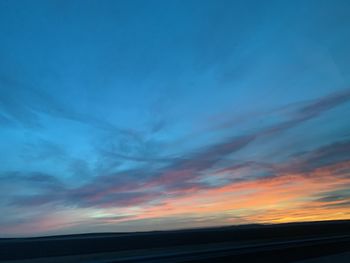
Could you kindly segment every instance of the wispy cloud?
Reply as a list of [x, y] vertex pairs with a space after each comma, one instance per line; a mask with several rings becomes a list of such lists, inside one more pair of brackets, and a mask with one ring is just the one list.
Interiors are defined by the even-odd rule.
[[9, 122], [29, 128], [38, 128], [44, 125], [41, 120], [40, 114], [44, 114], [51, 117], [61, 119], [70, 120], [96, 128], [120, 134], [134, 140], [139, 140], [141, 135], [131, 129], [121, 128], [103, 119], [92, 116], [83, 112], [78, 111], [69, 105], [63, 103], [56, 99], [44, 90], [34, 86], [29, 82], [20, 82], [9, 77], [0, 77], [0, 94], [6, 94], [6, 96], [1, 96], [0, 101], [0, 113], [2, 117], [2, 123], [6, 124]]
[[[220, 143], [177, 157], [160, 159], [166, 164], [158, 167], [150, 167], [144, 166], [139, 169], [127, 170], [109, 174], [95, 176], [88, 182], [76, 188], [67, 186], [55, 177], [46, 174], [36, 173], [27, 174], [21, 173], [12, 173], [1, 177], [2, 181], [15, 187], [23, 187], [29, 189], [37, 188], [36, 193], [19, 194], [15, 192], [9, 203], [12, 206], [37, 206], [51, 204], [62, 206], [75, 206], [83, 208], [94, 207], [106, 208], [121, 207], [137, 207], [156, 206], [164, 202], [170, 202], [185, 195], [190, 196], [203, 191], [221, 191], [226, 188], [234, 193], [237, 185], [248, 184], [256, 185], [246, 189], [252, 189], [256, 186], [272, 180], [276, 182], [280, 180], [287, 180], [293, 174], [295, 185], [304, 180], [316, 180], [323, 168], [327, 171], [328, 167], [335, 167], [327, 177], [327, 181], [332, 176], [338, 180], [347, 180], [348, 174], [346, 169], [340, 165], [350, 159], [350, 141], [339, 141], [305, 152], [292, 155], [289, 159], [282, 163], [271, 163], [252, 160], [239, 162], [235, 165], [219, 162], [253, 143], [256, 138], [272, 132], [276, 134], [283, 129], [291, 129], [298, 123], [314, 117], [331, 108], [344, 103], [340, 96], [332, 95], [326, 98], [311, 102], [297, 110], [298, 114], [317, 105], [317, 111], [312, 110], [312, 114], [307, 110], [302, 118], [292, 116], [289, 122], [294, 124], [285, 126], [278, 124], [270, 128], [259, 131], [252, 135], [230, 138]], [[214, 177], [220, 174], [226, 174], [226, 184], [210, 185], [201, 179], [208, 177]], [[237, 171], [241, 173], [244, 168], [248, 169], [244, 176], [236, 177]], [[310, 179], [300, 179], [304, 177], [310, 177]], [[326, 107], [318, 105], [332, 105]], [[338, 103], [334, 103], [336, 97]], [[277, 179], [284, 177], [287, 179]]]
[[[280, 222], [284, 220], [303, 220], [308, 217], [302, 209], [307, 206], [316, 211], [315, 218], [327, 218], [326, 208], [341, 211], [337, 218], [347, 217], [347, 196], [325, 192], [325, 190], [336, 191], [345, 184], [349, 184], [349, 176], [350, 144], [348, 140], [333, 142], [315, 149], [294, 154], [282, 163], [271, 163], [254, 160], [246, 161], [235, 160], [235, 164], [226, 161], [243, 149], [254, 144], [256, 139], [273, 140], [280, 132], [291, 129], [321, 114], [350, 100], [349, 90], [306, 103], [295, 110], [288, 119], [245, 135], [228, 138], [220, 142], [179, 156], [154, 158], [125, 156], [115, 152], [107, 153], [112, 158], [142, 161], [145, 165], [132, 169], [104, 174], [95, 174], [90, 180], [78, 187], [68, 185], [63, 181], [52, 175], [39, 172], [34, 173], [16, 172], [2, 174], [0, 178], [2, 187], [13, 190], [2, 196], [3, 205], [14, 208], [44, 207], [43, 213], [47, 213], [47, 207], [55, 207], [61, 209], [72, 207], [79, 209], [127, 209], [131, 207], [137, 207], [141, 210], [132, 216], [120, 214], [116, 220], [110, 218], [103, 221], [107, 224], [123, 222], [124, 218], [139, 220], [189, 213], [196, 206], [196, 212], [204, 217], [209, 213], [223, 211], [233, 211], [232, 216], [225, 219], [228, 224], [235, 215], [237, 208], [246, 222]], [[51, 156], [67, 156], [56, 146], [46, 141], [42, 141], [39, 147], [42, 152], [30, 158], [47, 158]], [[221, 173], [225, 178], [221, 184], [211, 184], [202, 179], [218, 177]], [[40, 222], [34, 217], [31, 222], [22, 223], [26, 226]], [[306, 201], [318, 192], [323, 192], [313, 201]], [[239, 202], [228, 202], [227, 198], [235, 198], [236, 194]], [[293, 204], [293, 208], [286, 209], [285, 203]], [[308, 194], [302, 193], [308, 188], [313, 190]], [[263, 206], [264, 211], [256, 210], [258, 206]], [[86, 220], [94, 223], [94, 218]], [[266, 208], [274, 205], [274, 209]], [[263, 216], [256, 215], [263, 212]]]

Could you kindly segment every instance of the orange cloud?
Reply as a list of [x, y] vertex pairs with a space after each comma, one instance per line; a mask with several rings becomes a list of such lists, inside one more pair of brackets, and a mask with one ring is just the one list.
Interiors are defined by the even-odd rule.
[[[342, 219], [350, 219], [350, 207], [342, 206], [332, 206], [332, 204], [341, 204], [340, 201], [319, 202], [315, 201], [324, 193], [341, 189], [350, 185], [350, 175], [348, 171], [350, 167], [350, 161], [345, 162], [316, 169], [314, 171], [305, 173], [286, 173], [270, 178], [256, 179], [258, 180], [248, 182], [234, 183], [220, 188], [196, 190], [184, 196], [166, 199], [164, 203], [156, 206], [143, 208], [136, 217], [138, 219], [153, 218], [159, 218], [173, 216], [180, 216], [184, 217], [195, 214], [205, 217], [209, 215], [225, 215], [230, 223], [230, 215], [234, 219], [238, 216], [249, 222], [271, 223], [278, 222]], [[338, 171], [346, 171], [341, 173]]]

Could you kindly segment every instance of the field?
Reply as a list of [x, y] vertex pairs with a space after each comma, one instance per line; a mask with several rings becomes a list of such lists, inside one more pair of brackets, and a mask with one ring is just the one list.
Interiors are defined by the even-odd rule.
[[350, 221], [327, 221], [325, 222], [295, 223], [271, 225], [250, 225], [183, 230], [128, 233], [103, 233], [45, 237], [0, 239], [0, 262], [6, 262], [148, 262], [230, 262], [234, 260], [241, 262], [289, 262], [340, 253], [350, 251]]

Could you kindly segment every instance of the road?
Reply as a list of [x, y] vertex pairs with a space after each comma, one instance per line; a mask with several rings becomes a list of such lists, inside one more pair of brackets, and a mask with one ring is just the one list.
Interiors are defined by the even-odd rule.
[[345, 251], [350, 251], [350, 235], [340, 235], [340, 236], [317, 238], [298, 239], [287, 241], [262, 242], [240, 245], [228, 243], [216, 244], [208, 244], [197, 246], [181, 246], [166, 248], [146, 250], [139, 250], [127, 251], [120, 253], [99, 253], [95, 254], [55, 257], [47, 257], [36, 259], [1, 261], [2, 262], [20, 263], [67, 262], [72, 262], [121, 263], [150, 262], [154, 263], [201, 262], [230, 262], [234, 260], [249, 262], [290, 262], [301, 259], [315, 256], [315, 250], [318, 256], [330, 253], [339, 253]]
[[350, 221], [333, 222], [289, 224], [262, 226], [211, 228], [206, 229], [173, 231], [138, 233], [77, 235], [68, 236], [16, 239], [0, 239], [0, 262], [22, 263], [65, 262], [91, 262], [104, 263], [117, 262], [121, 263], [146, 262], [160, 262], [164, 263], [183, 262], [291, 262], [336, 254], [344, 252], [350, 252]]

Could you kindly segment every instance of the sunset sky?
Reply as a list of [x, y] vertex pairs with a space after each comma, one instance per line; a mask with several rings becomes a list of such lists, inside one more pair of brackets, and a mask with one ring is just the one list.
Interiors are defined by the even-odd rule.
[[320, 0], [310, 1], [152, 0], [114, 1], [42, 0], [24, 1], [0, 0], [0, 237], [33, 236], [90, 232], [141, 231], [257, 223], [271, 223], [341, 219], [350, 219], [350, 1]]

